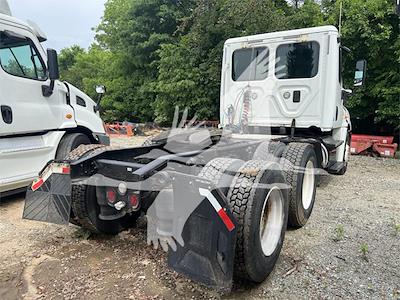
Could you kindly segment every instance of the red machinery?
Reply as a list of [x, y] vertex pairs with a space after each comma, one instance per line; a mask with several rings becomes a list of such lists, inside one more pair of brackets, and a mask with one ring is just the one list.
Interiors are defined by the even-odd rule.
[[378, 156], [387, 157], [394, 157], [398, 146], [396, 143], [393, 143], [394, 137], [385, 136], [381, 136], [363, 135], [353, 134], [352, 136], [350, 153], [352, 154], [359, 155], [357, 154], [366, 155]]
[[105, 125], [107, 134], [111, 136], [130, 137], [134, 136], [134, 126], [132, 125], [125, 125], [124, 123], [120, 122], [116, 122], [112, 123], [109, 123]]

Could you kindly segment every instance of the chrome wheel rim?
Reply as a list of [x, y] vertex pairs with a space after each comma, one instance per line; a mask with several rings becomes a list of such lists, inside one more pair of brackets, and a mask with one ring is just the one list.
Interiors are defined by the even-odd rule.
[[263, 252], [265, 256], [271, 256], [274, 252], [279, 242], [283, 228], [284, 216], [283, 201], [283, 196], [281, 190], [277, 187], [273, 187], [269, 192], [265, 199], [262, 211], [260, 223], [260, 237], [261, 247]]
[[302, 203], [303, 207], [305, 210], [309, 209], [312, 203], [313, 195], [314, 195], [315, 181], [315, 175], [314, 164], [311, 160], [307, 162], [306, 167], [304, 171], [303, 181], [302, 188]]

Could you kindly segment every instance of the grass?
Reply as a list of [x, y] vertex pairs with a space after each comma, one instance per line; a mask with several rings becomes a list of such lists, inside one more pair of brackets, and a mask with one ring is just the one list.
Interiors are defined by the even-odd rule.
[[369, 248], [368, 244], [364, 243], [360, 245], [360, 249], [359, 249], [361, 253], [362, 257], [365, 261], [369, 261], [368, 256], [367, 256], [369, 252]]
[[334, 231], [334, 238], [333, 238], [335, 242], [341, 241], [344, 237], [344, 231], [345, 233], [344, 226], [340, 224], [338, 225], [337, 226]]
[[374, 289], [373, 285], [370, 283], [369, 283], [367, 287], [369, 291], [373, 291]]
[[82, 228], [78, 228], [74, 233], [74, 237], [77, 239], [88, 240], [92, 235], [92, 234], [89, 230]]
[[400, 235], [400, 223], [393, 223], [394, 235]]
[[395, 154], [395, 158], [398, 159], [400, 159], [400, 151], [397, 151]]

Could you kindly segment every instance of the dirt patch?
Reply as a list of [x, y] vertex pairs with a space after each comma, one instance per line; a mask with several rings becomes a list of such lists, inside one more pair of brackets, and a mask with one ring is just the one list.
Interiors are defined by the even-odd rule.
[[111, 139], [111, 144], [112, 146], [131, 147], [140, 146], [148, 139], [159, 134], [162, 131], [158, 130], [152, 130], [150, 131], [146, 131], [146, 135], [140, 136], [136, 136], [132, 138], [121, 136], [113, 136]]
[[[65, 227], [22, 220], [23, 196], [8, 198], [0, 204], [0, 299], [130, 299], [205, 299], [316, 298], [400, 298], [400, 258], [398, 254], [400, 249], [400, 161], [362, 157], [352, 157], [348, 173], [341, 177], [327, 176], [317, 192], [317, 199], [313, 214], [307, 225], [302, 230], [288, 230], [282, 253], [275, 270], [265, 282], [259, 285], [251, 286], [239, 284], [230, 295], [223, 295], [199, 285], [168, 269], [165, 254], [146, 245], [146, 226], [144, 221], [140, 221], [137, 227], [112, 238], [105, 237], [83, 238], [76, 226]], [[141, 144], [136, 138], [130, 145]], [[125, 143], [115, 139], [114, 144]]]

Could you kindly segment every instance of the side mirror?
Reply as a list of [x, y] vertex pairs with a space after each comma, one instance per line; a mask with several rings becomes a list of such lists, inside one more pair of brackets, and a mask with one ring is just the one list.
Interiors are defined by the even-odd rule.
[[100, 103], [103, 97], [106, 92], [106, 87], [103, 85], [97, 85], [95, 88], [96, 92], [98, 95], [97, 104], [96, 102], [95, 112], [99, 111], [101, 114], [101, 107]]
[[48, 68], [49, 76], [50, 80], [56, 80], [60, 78], [59, 72], [59, 68], [58, 61], [57, 51], [53, 49], [47, 49], [48, 64]]
[[48, 49], [47, 52], [47, 61], [48, 73], [50, 81], [50, 85], [49, 86], [45, 85], [42, 86], [42, 93], [44, 97], [49, 97], [53, 94], [55, 82], [56, 79], [57, 81], [60, 77], [59, 71], [58, 58], [56, 50], [52, 49]]
[[106, 93], [106, 89], [104, 85], [97, 85], [96, 88], [96, 93], [99, 95], [104, 95]]
[[354, 87], [360, 87], [364, 85], [366, 76], [367, 66], [367, 61], [365, 60], [358, 60], [356, 64], [356, 68], [354, 82]]

